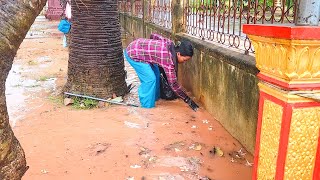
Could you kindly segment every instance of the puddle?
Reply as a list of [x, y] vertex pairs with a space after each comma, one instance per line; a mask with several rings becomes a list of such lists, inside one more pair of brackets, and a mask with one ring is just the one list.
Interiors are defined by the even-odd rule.
[[200, 168], [201, 162], [201, 160], [195, 157], [187, 157], [189, 158], [181, 157], [162, 157], [157, 160], [157, 164], [158, 166], [169, 167], [176, 167], [180, 168], [181, 172], [198, 172]]
[[16, 121], [22, 118], [26, 108], [25, 102], [28, 97], [25, 92], [25, 89], [22, 87], [24, 82], [23, 81], [21, 77], [20, 65], [14, 65], [10, 71], [8, 77], [6, 81], [6, 88], [5, 92], [7, 105], [8, 112], [10, 121], [12, 126], [15, 126]]
[[53, 64], [52, 59], [51, 61], [49, 56], [42, 56], [38, 58], [37, 59], [36, 63], [37, 62], [39, 67], [41, 68], [45, 68], [51, 66]]
[[153, 177], [153, 180], [185, 180], [185, 178], [178, 174], [171, 174], [167, 173], [163, 173], [158, 175], [157, 175]]
[[124, 123], [127, 127], [137, 129], [141, 129], [141, 125], [140, 125], [136, 123], [125, 121]]
[[[24, 67], [18, 64], [14, 64], [11, 69], [8, 75], [6, 82], [6, 88], [5, 92], [8, 112], [9, 116], [10, 124], [14, 127], [17, 121], [21, 119], [31, 110], [43, 106], [39, 105], [32, 107], [27, 107], [26, 105], [27, 101], [36, 98], [39, 92], [45, 91], [46, 92], [51, 92], [56, 90], [56, 78], [50, 78], [40, 81], [32, 79], [28, 79], [22, 76], [22, 74], [30, 71], [34, 72], [33, 70], [24, 68]], [[41, 69], [41, 66], [36, 66], [37, 70]], [[45, 60], [49, 59], [49, 57], [44, 57]]]

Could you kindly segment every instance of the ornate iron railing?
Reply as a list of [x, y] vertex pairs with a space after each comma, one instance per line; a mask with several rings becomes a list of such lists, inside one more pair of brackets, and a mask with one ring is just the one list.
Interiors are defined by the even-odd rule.
[[133, 15], [140, 18], [143, 18], [143, 3], [142, 1], [144, 0], [135, 0], [134, 3], [134, 10], [135, 8]]
[[118, 1], [118, 8], [120, 12], [125, 13], [131, 14], [131, 2], [130, 0], [128, 1], [129, 0], [126, 0], [122, 1]]
[[186, 0], [185, 9], [185, 19], [187, 33], [205, 40], [217, 42], [224, 45], [244, 50], [246, 54], [254, 51], [250, 41], [246, 35], [242, 33], [242, 24], [262, 24], [293, 23], [295, 19], [296, 9], [296, 0]]
[[[216, 42], [220, 44], [239, 49], [245, 52], [245, 54], [254, 53], [254, 50], [249, 39], [242, 31], [242, 24], [274, 24], [293, 23], [295, 19], [297, 0], [181, 0], [184, 5], [184, 18], [186, 33], [195, 37], [208, 41]], [[145, 20], [168, 29], [172, 29], [172, 0], [151, 0], [145, 5], [147, 9], [145, 16]], [[133, 15], [143, 19], [143, 0], [134, 0], [134, 10]], [[131, 7], [130, 0], [125, 0], [123, 1], [119, 1], [119, 9], [123, 12], [131, 12]]]
[[149, 9], [149, 16], [151, 19], [149, 20], [153, 23], [168, 29], [171, 29], [172, 27], [172, 10], [171, 3], [172, 5], [172, 0], [155, 0], [153, 1], [151, 0], [151, 3]]
[[[172, 0], [152, 0], [145, 4], [147, 9], [145, 16], [145, 20], [148, 21], [165, 28], [170, 29], [172, 28], [172, 7], [171, 9]], [[138, 17], [139, 18], [143, 18], [143, 11], [144, 9], [143, 4], [143, 0], [134, 0], [132, 5], [134, 10], [131, 15]], [[123, 0], [124, 1], [119, 1], [119, 11], [123, 13], [129, 13], [130, 15], [131, 9], [131, 5], [130, 0], [129, 1]]]

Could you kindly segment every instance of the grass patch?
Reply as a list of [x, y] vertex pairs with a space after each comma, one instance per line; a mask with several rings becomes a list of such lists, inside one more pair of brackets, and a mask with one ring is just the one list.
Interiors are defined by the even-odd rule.
[[46, 76], [42, 76], [37, 80], [40, 81], [47, 81], [49, 79], [53, 77]]
[[32, 88], [39, 87], [41, 85], [39, 84], [32, 84], [34, 85], [24, 86], [27, 88]]
[[56, 104], [58, 104], [62, 105], [63, 103], [63, 96], [52, 96], [52, 95], [47, 98], [52, 102]]
[[38, 62], [31, 60], [29, 62], [28, 60], [28, 65], [32, 65], [31, 66], [39, 64], [38, 63]]
[[15, 84], [17, 85], [13, 85], [12, 87], [17, 88], [18, 87], [22, 87], [24, 85], [20, 84]]
[[97, 107], [98, 103], [98, 101], [96, 100], [86, 98], [74, 97], [73, 96], [74, 103], [72, 105], [73, 108], [78, 109], [91, 109]]

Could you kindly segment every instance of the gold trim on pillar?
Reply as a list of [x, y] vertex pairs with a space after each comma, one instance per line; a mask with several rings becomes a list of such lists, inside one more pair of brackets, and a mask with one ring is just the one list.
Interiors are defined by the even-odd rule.
[[272, 38], [263, 37], [259, 36], [249, 35], [250, 40], [251, 40], [255, 50], [256, 54], [256, 65], [260, 72], [268, 77], [272, 77], [276, 79], [280, 79], [285, 82], [295, 83], [299, 84], [304, 83], [320, 83], [320, 40], [295, 40]]
[[265, 99], [264, 103], [262, 120], [261, 133], [260, 144], [260, 148], [258, 164], [258, 179], [264, 180], [267, 179], [274, 179], [276, 171], [277, 158], [278, 154], [281, 126], [283, 110], [283, 107], [275, 103]]
[[[278, 99], [288, 103], [293, 103], [310, 102], [314, 102], [314, 100], [296, 95], [294, 95], [295, 91], [287, 91], [276, 86], [262, 81], [260, 81], [258, 85], [260, 90], [261, 91], [272, 96], [273, 96]], [[299, 93], [319, 93], [320, 95], [320, 90], [317, 90], [313, 91], [299, 91]]]
[[304, 179], [302, 180], [312, 179], [315, 163], [316, 154], [317, 150], [319, 133], [320, 123], [320, 108], [307, 108], [293, 109], [289, 138], [287, 154], [286, 158], [284, 179], [289, 179], [287, 180], [296, 179]]

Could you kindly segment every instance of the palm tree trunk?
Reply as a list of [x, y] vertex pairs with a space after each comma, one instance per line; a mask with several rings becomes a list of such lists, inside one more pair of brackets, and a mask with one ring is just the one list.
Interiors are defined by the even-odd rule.
[[73, 0], [71, 4], [72, 8], [72, 21], [71, 36], [70, 51], [68, 65], [68, 79], [65, 89], [70, 92], [94, 96], [101, 98], [110, 98], [114, 92], [118, 96], [123, 95], [127, 92], [127, 88], [125, 80], [124, 62], [123, 55], [121, 37], [120, 25], [117, 0]]
[[35, 0], [31, 1], [19, 0], [11, 1], [13, 0], [1, 0], [0, 3], [0, 71], [0, 180], [18, 180], [23, 176], [27, 169], [24, 152], [19, 142], [15, 136], [10, 126], [6, 105], [5, 90], [5, 82], [12, 65], [14, 57], [19, 47], [38, 14], [40, 13], [46, 2], [46, 0]]

